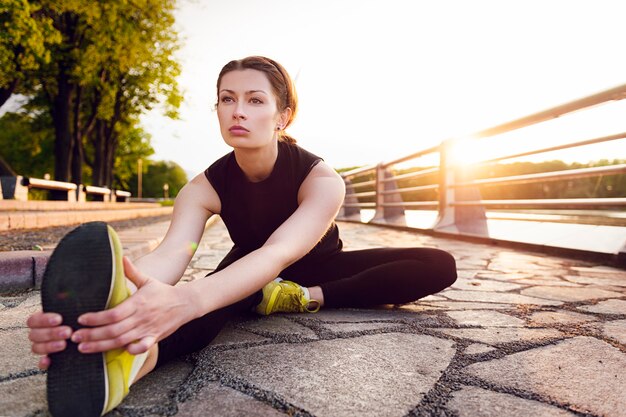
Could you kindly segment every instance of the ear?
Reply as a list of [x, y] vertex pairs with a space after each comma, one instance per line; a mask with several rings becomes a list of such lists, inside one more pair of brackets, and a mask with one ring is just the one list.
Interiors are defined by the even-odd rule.
[[292, 108], [288, 107], [280, 113], [279, 118], [279, 122], [283, 129], [285, 128], [292, 115]]

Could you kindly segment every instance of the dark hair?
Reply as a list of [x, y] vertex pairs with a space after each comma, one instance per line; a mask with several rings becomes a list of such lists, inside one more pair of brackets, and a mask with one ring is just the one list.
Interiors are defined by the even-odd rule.
[[285, 133], [284, 129], [288, 127], [294, 119], [297, 111], [297, 96], [295, 87], [289, 75], [283, 66], [271, 59], [260, 56], [252, 56], [237, 60], [233, 60], [226, 64], [221, 70], [217, 80], [217, 87], [218, 95], [222, 77], [227, 73], [236, 70], [253, 69], [265, 73], [271, 85], [277, 101], [277, 107], [280, 112], [284, 111], [288, 106], [291, 110], [291, 115], [283, 129], [278, 132], [279, 136], [279, 140], [289, 143], [294, 143], [297, 141]]

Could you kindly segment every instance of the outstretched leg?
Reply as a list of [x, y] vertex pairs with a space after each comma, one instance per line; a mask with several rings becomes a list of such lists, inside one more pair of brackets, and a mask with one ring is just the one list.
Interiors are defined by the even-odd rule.
[[383, 304], [404, 304], [443, 290], [453, 284], [457, 278], [455, 260], [449, 253], [438, 249], [428, 248], [380, 248], [363, 250], [340, 252], [322, 261], [306, 264], [295, 264], [281, 273], [282, 277], [294, 281], [303, 286], [311, 287], [311, 299], [315, 297], [318, 285], [322, 292], [325, 305], [331, 307], [364, 307]]

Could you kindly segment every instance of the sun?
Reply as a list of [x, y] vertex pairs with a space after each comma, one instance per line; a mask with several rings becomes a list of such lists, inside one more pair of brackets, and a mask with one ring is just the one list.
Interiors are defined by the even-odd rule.
[[454, 165], [463, 167], [472, 165], [485, 159], [485, 151], [480, 145], [476, 139], [470, 137], [453, 140], [447, 148], [448, 155], [447, 156], [447, 160]]

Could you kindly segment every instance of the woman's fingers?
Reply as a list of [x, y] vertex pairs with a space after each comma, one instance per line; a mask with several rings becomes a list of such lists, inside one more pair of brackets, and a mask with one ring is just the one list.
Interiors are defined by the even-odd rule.
[[30, 316], [27, 320], [27, 326], [31, 328], [44, 328], [58, 326], [62, 323], [62, 318], [60, 314], [54, 313], [50, 313], [36, 312]]
[[45, 342], [63, 340], [68, 339], [72, 334], [72, 329], [68, 326], [57, 326], [59, 327], [39, 328], [32, 328], [29, 332], [29, 341], [39, 343]]
[[99, 326], [104, 326], [119, 322], [129, 317], [135, 313], [136, 309], [132, 297], [131, 297], [114, 308], [98, 312], [88, 313], [81, 315], [78, 319], [79, 324], [92, 327]]
[[125, 275], [137, 288], [141, 288], [149, 279], [149, 278], [142, 274], [133, 264], [128, 257], [124, 256], [123, 259], [123, 263]]
[[114, 339], [121, 336], [132, 329], [136, 326], [135, 320], [128, 318], [110, 325], [91, 328], [83, 328], [76, 331], [72, 336], [72, 341], [76, 343], [92, 341], [97, 341], [110, 339]]
[[81, 342], [78, 346], [79, 351], [85, 353], [91, 353], [102, 352], [119, 348], [124, 348], [138, 339], [141, 330], [135, 329], [132, 330], [114, 338], [95, 341]]
[[39, 369], [43, 370], [47, 370], [51, 363], [50, 359], [48, 356], [44, 356], [40, 358], [38, 365]]
[[148, 351], [156, 342], [156, 338], [152, 336], [147, 336], [140, 340], [140, 341], [129, 344], [126, 350], [130, 353], [134, 355], [140, 354]]
[[57, 340], [49, 342], [41, 343], [33, 343], [31, 347], [32, 352], [36, 354], [44, 355], [50, 353], [60, 352], [66, 348], [66, 340]]

